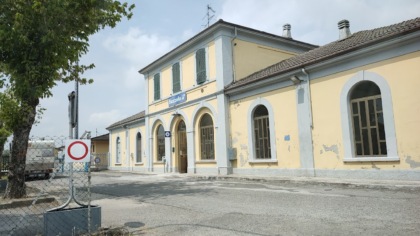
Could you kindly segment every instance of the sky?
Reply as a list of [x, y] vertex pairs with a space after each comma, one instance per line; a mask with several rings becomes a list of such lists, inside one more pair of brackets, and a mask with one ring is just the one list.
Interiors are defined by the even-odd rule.
[[[79, 136], [90, 130], [92, 137], [108, 133], [106, 129], [111, 124], [144, 110], [146, 106], [144, 77], [138, 71], [205, 29], [207, 22], [207, 4], [215, 11], [209, 24], [215, 23], [218, 19], [274, 34], [282, 35], [283, 25], [287, 23], [291, 24], [291, 32], [293, 39], [321, 46], [338, 39], [339, 34], [337, 24], [341, 19], [350, 20], [350, 32], [354, 32], [381, 27], [420, 17], [420, 0], [250, 0], [126, 0], [136, 5], [131, 20], [124, 19], [113, 29], [108, 28], [99, 32], [91, 37], [89, 51], [81, 60], [81, 64], [94, 63], [96, 67], [83, 75], [94, 80], [93, 84], [79, 86]], [[39, 138], [69, 136], [68, 101], [67, 95], [75, 89], [75, 83], [71, 82], [67, 84], [60, 83], [52, 89], [53, 97], [41, 99], [41, 106], [46, 109], [37, 124], [32, 128], [31, 136]]]

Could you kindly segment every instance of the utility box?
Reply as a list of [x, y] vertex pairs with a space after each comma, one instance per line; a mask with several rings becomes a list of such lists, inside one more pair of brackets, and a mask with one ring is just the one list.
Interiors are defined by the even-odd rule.
[[[79, 207], [77, 208], [73, 208], [56, 210], [48, 211], [44, 214], [44, 234], [42, 234], [46, 236], [67, 235], [77, 235], [89, 232], [88, 221], [88, 207]], [[90, 215], [91, 219], [90, 224], [90, 232], [96, 232], [101, 226], [101, 207], [97, 206], [90, 206]]]

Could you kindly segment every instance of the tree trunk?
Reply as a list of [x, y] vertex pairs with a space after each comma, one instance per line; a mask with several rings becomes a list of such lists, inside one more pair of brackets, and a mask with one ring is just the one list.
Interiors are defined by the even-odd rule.
[[21, 107], [21, 113], [23, 118], [19, 124], [13, 128], [13, 135], [11, 155], [9, 164], [8, 181], [5, 193], [4, 198], [22, 198], [26, 196], [25, 174], [25, 170], [26, 156], [30, 132], [36, 116], [36, 107], [39, 103], [39, 99], [37, 98], [31, 101], [26, 108]]
[[3, 136], [3, 133], [1, 132], [3, 127], [3, 124], [1, 120], [0, 122], [0, 158], [2, 161], [2, 156], [4, 149], [5, 142], [7, 141], [7, 137]]
[[0, 168], [1, 166], [0, 172], [0, 180], [1, 178], [3, 174], [2, 172], [1, 174], [1, 172], [3, 169], [3, 156], [4, 146], [7, 139], [7, 137], [1, 137], [0, 135]]
[[2, 171], [4, 167], [3, 166], [4, 161], [3, 158], [4, 145], [5, 145], [6, 138], [2, 137], [0, 137], [0, 138], [0, 180], [3, 175], [3, 173], [1, 171]]

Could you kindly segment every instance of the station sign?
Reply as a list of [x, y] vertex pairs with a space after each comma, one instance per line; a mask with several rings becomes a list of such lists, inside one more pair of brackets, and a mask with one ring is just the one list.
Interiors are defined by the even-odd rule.
[[184, 92], [177, 94], [173, 96], [168, 99], [168, 103], [169, 107], [172, 107], [178, 104], [185, 102], [187, 99], [186, 93]]

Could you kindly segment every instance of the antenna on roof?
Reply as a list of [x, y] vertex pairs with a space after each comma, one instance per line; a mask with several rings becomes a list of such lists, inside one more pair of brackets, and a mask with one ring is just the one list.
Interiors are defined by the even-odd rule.
[[211, 20], [215, 15], [214, 16], [215, 10], [214, 11], [208, 3], [207, 8], [207, 13], [203, 18], [204, 20], [207, 16], [207, 24], [202, 26], [206, 28], [210, 26], [210, 22]]

